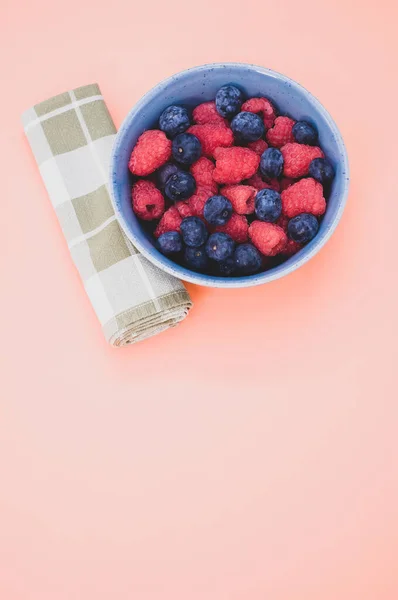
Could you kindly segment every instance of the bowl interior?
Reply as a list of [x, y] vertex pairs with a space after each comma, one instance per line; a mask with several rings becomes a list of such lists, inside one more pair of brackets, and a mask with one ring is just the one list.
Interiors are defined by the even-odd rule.
[[[177, 277], [200, 284], [227, 287], [240, 287], [244, 285], [254, 285], [277, 278], [297, 268], [314, 255], [330, 236], [342, 212], [348, 187], [348, 165], [344, 145], [336, 125], [322, 105], [306, 90], [292, 80], [272, 71], [251, 65], [235, 64], [224, 64], [206, 65], [182, 72], [160, 83], [139, 101], [126, 118], [117, 136], [113, 152], [111, 168], [111, 182], [116, 213], [127, 236], [151, 261]], [[133, 212], [131, 204], [131, 180], [128, 169], [128, 163], [131, 152], [138, 138], [144, 130], [157, 127], [160, 113], [170, 104], [180, 104], [192, 108], [202, 102], [212, 100], [219, 88], [229, 82], [239, 86], [247, 97], [265, 96], [275, 103], [280, 112], [301, 120], [312, 122], [318, 128], [320, 144], [334, 167], [336, 173], [328, 203], [328, 207], [318, 234], [305, 248], [282, 264], [268, 271], [251, 276], [232, 278], [221, 278], [197, 273], [176, 264], [157, 251], [153, 244], [153, 239], [148, 229], [143, 227]]]

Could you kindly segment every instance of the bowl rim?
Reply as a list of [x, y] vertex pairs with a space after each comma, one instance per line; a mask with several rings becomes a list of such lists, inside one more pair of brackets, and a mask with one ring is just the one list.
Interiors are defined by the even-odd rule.
[[[274, 70], [254, 64], [237, 62], [225, 62], [221, 63], [209, 63], [192, 67], [176, 73], [160, 81], [141, 97], [131, 109], [123, 121], [116, 135], [112, 149], [109, 168], [109, 178], [111, 190], [111, 199], [118, 222], [126, 236], [141, 253], [145, 257], [154, 265], [171, 275], [181, 280], [203, 286], [223, 288], [239, 288], [256, 286], [276, 280], [289, 274], [301, 267], [317, 254], [330, 238], [334, 232], [342, 216], [347, 200], [350, 178], [348, 157], [346, 148], [341, 134], [333, 118], [319, 100], [303, 86], [294, 80]], [[306, 247], [280, 265], [269, 270], [252, 275], [236, 277], [217, 277], [212, 275], [196, 272], [175, 263], [163, 255], [153, 246], [154, 253], [148, 251], [134, 232], [130, 228], [126, 222], [117, 202], [117, 187], [114, 165], [118, 155], [120, 142], [138, 111], [149, 102], [162, 89], [179, 77], [183, 77], [193, 72], [207, 71], [211, 69], [238, 68], [250, 68], [250, 69], [279, 80], [307, 96], [309, 102], [324, 118], [333, 134], [340, 152], [340, 157], [343, 162], [342, 167], [342, 176], [346, 181], [338, 201], [338, 208], [333, 221], [323, 233], [315, 237], [310, 246]]]

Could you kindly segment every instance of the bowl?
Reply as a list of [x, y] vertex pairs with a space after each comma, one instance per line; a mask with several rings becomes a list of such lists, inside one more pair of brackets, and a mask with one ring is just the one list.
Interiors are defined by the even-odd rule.
[[[217, 63], [192, 68], [181, 72], [159, 83], [144, 96], [132, 109], [124, 121], [116, 137], [111, 158], [110, 178], [114, 208], [119, 222], [126, 235], [140, 252], [155, 265], [164, 271], [180, 279], [200, 285], [227, 288], [247, 287], [262, 284], [284, 276], [299, 268], [316, 254], [330, 237], [339, 222], [345, 205], [349, 184], [349, 171], [347, 153], [340, 133], [330, 114], [313, 95], [299, 84], [281, 74], [259, 66], [240, 63]], [[192, 108], [200, 103], [214, 99], [218, 89], [228, 83], [236, 84], [247, 97], [265, 96], [275, 103], [281, 113], [289, 115], [298, 120], [307, 120], [317, 127], [320, 145], [335, 168], [335, 175], [326, 211], [316, 237], [296, 254], [281, 264], [267, 271], [248, 276], [224, 278], [195, 272], [174, 262], [159, 252], [154, 245], [154, 239], [137, 218], [132, 210], [131, 197], [131, 181], [128, 164], [133, 147], [144, 130], [158, 127], [158, 119], [163, 110], [171, 104], [181, 104]]]

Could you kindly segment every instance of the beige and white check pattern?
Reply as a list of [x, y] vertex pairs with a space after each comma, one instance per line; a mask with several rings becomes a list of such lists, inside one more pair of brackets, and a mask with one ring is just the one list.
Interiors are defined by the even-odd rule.
[[113, 346], [122, 346], [145, 339], [179, 323], [187, 314], [192, 305], [189, 295], [181, 282], [160, 270], [139, 254], [122, 232], [113, 210], [108, 183], [109, 162], [116, 130], [97, 84], [92, 84], [59, 95], [37, 105], [25, 112], [22, 118], [24, 128], [52, 203], [60, 223], [73, 259], [82, 279], [87, 293], [102, 326], [106, 338]]

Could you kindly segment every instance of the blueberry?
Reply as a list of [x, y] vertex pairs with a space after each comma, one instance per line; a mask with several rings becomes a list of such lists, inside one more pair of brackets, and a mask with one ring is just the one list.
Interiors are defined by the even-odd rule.
[[207, 269], [209, 262], [204, 246], [199, 247], [186, 247], [185, 249], [184, 256], [187, 266], [194, 270], [203, 271]]
[[224, 277], [228, 277], [234, 274], [236, 270], [236, 265], [233, 256], [232, 256], [221, 262], [216, 263], [217, 267], [216, 266], [216, 271], [218, 275]]
[[176, 231], [169, 231], [159, 236], [157, 243], [159, 249], [162, 253], [166, 255], [180, 252], [182, 249], [182, 242], [181, 235]]
[[284, 161], [282, 153], [278, 149], [274, 148], [267, 148], [261, 156], [260, 165], [260, 171], [262, 175], [269, 179], [276, 178], [280, 176], [282, 172]]
[[157, 182], [159, 189], [164, 190], [166, 184], [169, 177], [179, 171], [177, 165], [171, 163], [167, 163], [160, 167], [156, 174], [157, 178]]
[[240, 110], [241, 106], [243, 102], [243, 95], [241, 91], [236, 87], [232, 85], [227, 85], [220, 88], [217, 93], [215, 99], [217, 112], [224, 118], [231, 118], [237, 114]]
[[208, 235], [207, 231], [206, 226], [202, 220], [198, 217], [193, 216], [185, 218], [181, 223], [180, 227], [183, 240], [186, 245], [192, 247], [197, 247], [201, 246], [206, 242]]
[[244, 275], [249, 275], [259, 271], [262, 265], [262, 260], [260, 252], [250, 243], [246, 243], [238, 246], [235, 251], [234, 256], [235, 263], [238, 271], [239, 272]]
[[318, 221], [314, 215], [307, 213], [302, 213], [288, 221], [288, 235], [294, 242], [304, 243], [308, 242], [314, 238], [318, 231], [319, 227]]
[[196, 183], [194, 178], [191, 174], [184, 171], [178, 171], [170, 176], [167, 180], [165, 188], [165, 193], [168, 198], [174, 201], [185, 200], [191, 196], [194, 192], [196, 188]]
[[172, 154], [174, 159], [179, 163], [187, 166], [192, 164], [201, 156], [202, 148], [199, 139], [191, 133], [181, 133], [174, 138], [172, 145]]
[[324, 158], [316, 158], [310, 163], [309, 170], [309, 175], [325, 186], [330, 184], [334, 177], [334, 170], [332, 166], [328, 160]]
[[232, 204], [228, 199], [221, 195], [216, 195], [209, 198], [206, 202], [204, 206], [204, 216], [207, 222], [213, 225], [219, 226], [227, 223], [231, 216], [233, 211]]
[[281, 195], [275, 190], [265, 188], [257, 192], [255, 199], [255, 213], [259, 220], [273, 223], [280, 217], [282, 210]]
[[318, 133], [315, 127], [305, 121], [299, 121], [295, 123], [292, 129], [293, 136], [296, 142], [309, 145], [316, 145], [318, 138]]
[[207, 241], [206, 246], [206, 252], [209, 258], [218, 262], [224, 261], [233, 255], [235, 247], [235, 241], [227, 234], [218, 232], [210, 235]]
[[231, 123], [231, 128], [238, 142], [247, 143], [259, 140], [265, 134], [265, 128], [262, 119], [256, 114], [248, 112], [241, 112], [234, 117]]
[[164, 110], [160, 117], [159, 122], [160, 129], [167, 135], [172, 138], [178, 134], [184, 132], [190, 125], [190, 121], [187, 110], [180, 106], [170, 106]]

